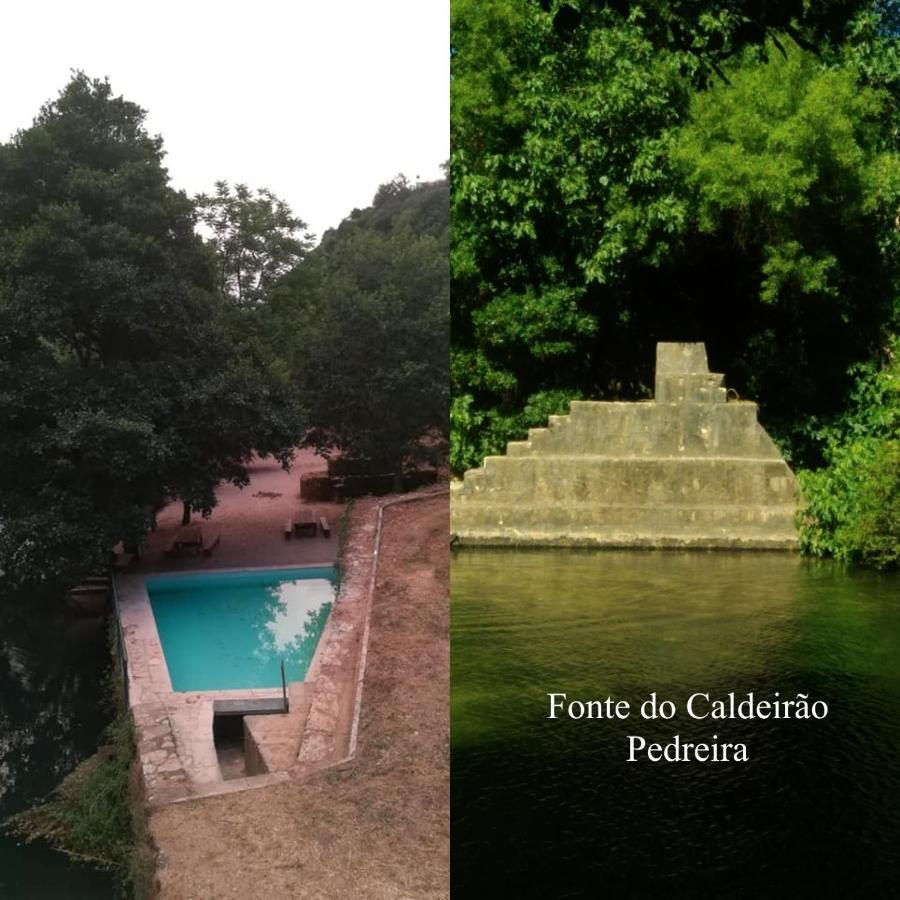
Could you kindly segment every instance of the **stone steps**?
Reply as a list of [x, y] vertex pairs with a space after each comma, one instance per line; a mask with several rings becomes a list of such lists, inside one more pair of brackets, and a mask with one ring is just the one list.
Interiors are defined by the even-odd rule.
[[463, 511], [464, 526], [453, 529], [460, 542], [493, 545], [594, 545], [612, 547], [681, 547], [712, 548], [734, 546], [757, 549], [795, 549], [797, 544], [794, 522], [795, 508], [793, 504], [692, 507], [650, 505], [642, 506], [579, 504], [565, 506], [553, 505], [524, 507], [515, 504], [483, 502]]
[[730, 403], [690, 402], [672, 404], [651, 402], [629, 403], [611, 403], [596, 401], [572, 401], [570, 416], [552, 416], [548, 428], [530, 428], [526, 441], [511, 442], [506, 453], [511, 456], [574, 454], [597, 455], [724, 455], [780, 457], [778, 450], [758, 424], [756, 404], [743, 401]]
[[724, 529], [716, 534], [660, 531], [643, 533], [615, 530], [573, 532], [568, 530], [532, 529], [517, 531], [510, 529], [484, 527], [477, 530], [453, 530], [454, 542], [458, 546], [513, 547], [573, 547], [621, 549], [744, 550], [797, 551], [797, 534], [792, 531], [777, 532], [767, 528], [748, 530]]
[[551, 504], [525, 506], [507, 502], [478, 502], [465, 510], [466, 525], [473, 528], [493, 526], [522, 529], [534, 526], [543, 529], [622, 529], [639, 533], [650, 533], [674, 527], [697, 529], [701, 531], [731, 527], [757, 526], [778, 527], [787, 532], [792, 531], [795, 508], [793, 504], [768, 505], [742, 504], [700, 506], [615, 504], [580, 503], [563, 506]]
[[794, 519], [798, 492], [795, 478], [777, 448], [757, 420], [757, 405], [746, 401], [728, 402], [722, 374], [709, 372], [703, 344], [659, 344], [657, 350], [656, 400], [634, 402], [572, 401], [569, 414], [550, 416], [547, 427], [530, 429], [526, 440], [510, 442], [505, 456], [488, 457], [481, 468], [469, 471], [452, 495], [451, 530], [462, 543], [587, 544], [606, 546], [687, 546], [794, 547], [797, 541]]
[[471, 495], [482, 503], [504, 497], [522, 506], [582, 503], [606, 505], [728, 505], [782, 503], [794, 501], [794, 481], [789, 469], [782, 460], [729, 458], [612, 457], [586, 456], [489, 457], [477, 479], [466, 479], [465, 488], [455, 501], [464, 504]]
[[484, 477], [484, 470], [482, 468], [469, 470], [464, 473], [462, 489], [461, 493], [473, 492], [478, 490]]
[[531, 441], [520, 441], [518, 442], [509, 442], [507, 445], [507, 456], [512, 457], [527, 456], [533, 448], [533, 445]]

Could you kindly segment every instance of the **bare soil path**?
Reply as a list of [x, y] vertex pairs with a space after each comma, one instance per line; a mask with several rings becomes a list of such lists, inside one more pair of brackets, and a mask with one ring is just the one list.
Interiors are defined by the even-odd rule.
[[444, 900], [449, 894], [449, 506], [447, 496], [387, 509], [372, 616], [357, 755], [353, 761], [304, 781], [292, 781], [266, 788], [164, 807], [153, 812], [149, 826], [161, 853], [159, 876], [163, 900], [216, 900], [233, 897], [245, 900], [312, 898], [316, 900]]

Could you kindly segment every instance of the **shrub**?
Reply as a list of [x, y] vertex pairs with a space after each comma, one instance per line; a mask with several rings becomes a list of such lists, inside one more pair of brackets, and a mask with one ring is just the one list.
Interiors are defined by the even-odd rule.
[[800, 514], [801, 548], [806, 553], [817, 556], [832, 556], [839, 560], [881, 569], [894, 568], [900, 565], [900, 441], [869, 439], [852, 442], [835, 451], [830, 465], [822, 470], [799, 472], [800, 482], [807, 505]]
[[818, 470], [799, 471], [798, 476], [806, 505], [798, 515], [803, 553], [818, 556], [832, 556], [837, 559], [880, 569], [894, 568], [900, 565], [900, 353], [900, 339], [895, 338], [886, 363], [880, 370], [870, 365], [856, 367], [857, 383], [848, 412], [835, 422], [820, 428], [815, 436], [824, 441], [826, 466]]

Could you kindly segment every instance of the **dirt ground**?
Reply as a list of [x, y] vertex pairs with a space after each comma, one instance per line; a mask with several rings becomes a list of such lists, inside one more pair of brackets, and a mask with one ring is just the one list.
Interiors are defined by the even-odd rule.
[[[325, 474], [327, 462], [310, 450], [298, 450], [290, 472], [285, 472], [277, 461], [270, 459], [255, 459], [248, 467], [251, 483], [242, 489], [229, 484], [220, 485], [217, 491], [218, 504], [208, 520], [195, 513], [191, 521], [201, 525], [205, 541], [219, 535], [220, 543], [210, 556], [187, 556], [180, 559], [171, 559], [164, 555], [181, 526], [182, 506], [180, 502], [170, 504], [157, 516], [157, 529], [149, 535], [134, 570], [151, 572], [251, 566], [300, 565], [333, 561], [337, 546], [337, 528], [344, 505], [333, 503], [304, 504], [299, 498], [300, 476], [306, 473]], [[315, 538], [284, 540], [284, 523], [300, 508], [316, 517], [324, 516], [331, 524], [331, 535], [327, 539], [319, 533]]]
[[312, 898], [319, 900], [436, 900], [449, 897], [449, 503], [447, 496], [386, 510], [364, 686], [357, 757], [351, 762], [306, 780], [165, 807], [152, 813], [150, 831], [162, 851], [159, 874], [163, 900], [218, 900], [235, 896], [242, 900]]

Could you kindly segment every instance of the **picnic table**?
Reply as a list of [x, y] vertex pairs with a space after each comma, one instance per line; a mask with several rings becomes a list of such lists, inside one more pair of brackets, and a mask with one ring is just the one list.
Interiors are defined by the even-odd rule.
[[300, 511], [294, 514], [293, 521], [294, 531], [298, 537], [307, 536], [315, 537], [317, 532], [317, 523], [315, 517], [308, 513]]
[[181, 528], [176, 535], [174, 542], [174, 549], [178, 552], [184, 552], [188, 551], [198, 553], [202, 550], [203, 544], [202, 527], [198, 524], [191, 524]]

